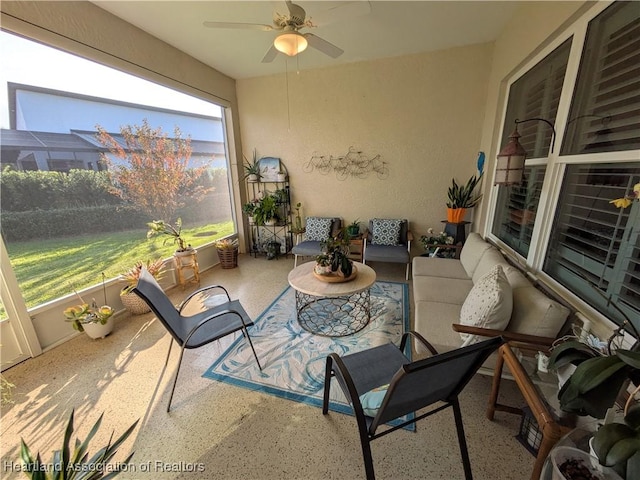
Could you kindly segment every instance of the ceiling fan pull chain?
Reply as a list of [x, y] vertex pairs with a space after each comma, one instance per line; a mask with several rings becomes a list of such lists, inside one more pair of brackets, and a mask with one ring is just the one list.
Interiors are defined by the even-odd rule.
[[289, 59], [285, 58], [285, 68], [286, 90], [287, 111], [288, 121], [288, 130], [290, 133], [291, 127], [290, 111], [289, 90], [288, 66], [288, 60]]

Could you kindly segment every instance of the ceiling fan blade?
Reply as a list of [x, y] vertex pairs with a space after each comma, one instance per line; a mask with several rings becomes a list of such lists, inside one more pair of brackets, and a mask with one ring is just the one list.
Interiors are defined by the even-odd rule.
[[206, 21], [202, 23], [205, 27], [214, 28], [242, 29], [252, 29], [264, 31], [270, 31], [277, 29], [273, 26], [264, 24], [242, 23], [230, 22], [226, 22]]
[[345, 52], [343, 50], [329, 42], [311, 33], [307, 33], [303, 35], [307, 40], [309, 45], [310, 46], [333, 58], [337, 58]]
[[273, 61], [276, 57], [278, 53], [278, 51], [273, 44], [272, 44], [271, 48], [267, 51], [261, 62], [262, 63], [269, 63]]
[[332, 8], [318, 12], [313, 15], [310, 15], [310, 19], [314, 26], [321, 26], [370, 14], [371, 12], [371, 5], [369, 0], [357, 0], [355, 1], [345, 2], [341, 2], [341, 4]]

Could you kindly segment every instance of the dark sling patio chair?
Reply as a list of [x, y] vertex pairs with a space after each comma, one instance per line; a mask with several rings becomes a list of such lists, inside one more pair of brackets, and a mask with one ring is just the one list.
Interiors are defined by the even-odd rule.
[[[153, 277], [147, 270], [143, 269], [136, 287], [132, 290], [146, 302], [172, 336], [165, 364], [166, 369], [174, 339], [181, 348], [179, 360], [167, 408], [169, 413], [177, 381], [181, 363], [185, 349], [195, 349], [217, 340], [225, 336], [241, 330], [249, 343], [259, 369], [262, 369], [247, 329], [254, 324], [238, 300], [231, 301], [230, 297], [226, 289], [220, 285], [211, 286], [200, 289], [188, 296], [177, 310], [173, 304]], [[226, 302], [213, 306], [191, 316], [185, 316], [181, 313], [190, 300], [206, 291], [220, 288], [226, 297]]]
[[[399, 348], [390, 343], [342, 357], [334, 353], [327, 357], [324, 389], [323, 414], [328, 413], [331, 378], [335, 376], [339, 385], [353, 408], [357, 422], [365, 465], [366, 479], [371, 480], [375, 478], [370, 442], [375, 439], [411, 424], [449, 407], [453, 410], [465, 478], [471, 480], [472, 475], [463, 426], [458, 396], [489, 355], [505, 342], [499, 337], [438, 355], [434, 347], [416, 332], [411, 331], [404, 334]], [[409, 336], [413, 336], [435, 356], [412, 362], [403, 354]], [[378, 431], [379, 426], [413, 412], [417, 415], [413, 418], [405, 421], [401, 424]], [[443, 402], [426, 412], [418, 414], [419, 410], [439, 402]]]

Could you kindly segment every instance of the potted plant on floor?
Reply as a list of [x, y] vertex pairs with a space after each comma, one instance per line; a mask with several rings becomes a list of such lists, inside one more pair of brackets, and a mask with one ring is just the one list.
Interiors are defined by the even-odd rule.
[[227, 239], [216, 240], [215, 245], [221, 265], [222, 269], [230, 269], [238, 267], [238, 243], [236, 239]]
[[33, 480], [64, 479], [71, 479], [82, 478], [95, 480], [113, 478], [123, 471], [127, 471], [127, 465], [133, 456], [133, 452], [121, 462], [110, 463], [120, 446], [131, 434], [139, 421], [134, 422], [123, 434], [114, 441], [101, 448], [94, 455], [89, 455], [88, 451], [89, 443], [100, 427], [103, 418], [101, 414], [83, 442], [77, 438], [72, 446], [71, 441], [71, 436], [74, 430], [74, 411], [72, 410], [64, 432], [62, 448], [54, 452], [51, 462], [43, 465], [39, 452], [34, 457], [25, 441], [21, 438], [21, 457], [25, 467], [23, 471], [27, 477]]
[[72, 323], [73, 328], [80, 332], [85, 332], [91, 339], [103, 338], [112, 332], [113, 328], [113, 317], [114, 311], [112, 307], [105, 305], [99, 307], [94, 299], [91, 304], [83, 303], [68, 308], [64, 310], [65, 320]]
[[82, 303], [68, 308], [63, 311], [65, 321], [72, 323], [72, 327], [79, 332], [85, 332], [91, 339], [103, 338], [112, 332], [114, 327], [113, 316], [115, 312], [113, 308], [107, 305], [105, 279], [105, 274], [102, 272], [102, 283], [104, 299], [104, 305], [98, 306], [94, 298], [90, 304], [86, 303], [82, 297], [74, 290], [75, 294]]
[[125, 308], [131, 313], [135, 315], [149, 312], [150, 308], [147, 303], [138, 296], [132, 289], [137, 285], [143, 266], [154, 278], [159, 279], [163, 273], [164, 263], [160, 258], [156, 260], [138, 261], [133, 267], [120, 274], [119, 279], [127, 284], [120, 290], [120, 298]]

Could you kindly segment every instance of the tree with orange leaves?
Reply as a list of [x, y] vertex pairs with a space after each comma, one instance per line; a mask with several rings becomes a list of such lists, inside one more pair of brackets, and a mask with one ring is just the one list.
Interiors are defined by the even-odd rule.
[[104, 152], [101, 157], [107, 166], [112, 185], [111, 191], [125, 201], [139, 208], [153, 219], [171, 221], [177, 209], [185, 206], [187, 200], [198, 201], [213, 189], [199, 185], [197, 181], [206, 171], [206, 166], [189, 168], [188, 164], [192, 153], [190, 137], [183, 138], [179, 127], [175, 126], [173, 139], [163, 132], [162, 127], [152, 128], [144, 118], [141, 125], [127, 125], [120, 128], [124, 146], [98, 124], [96, 128], [98, 141], [107, 148], [112, 156], [123, 161], [118, 164]]

